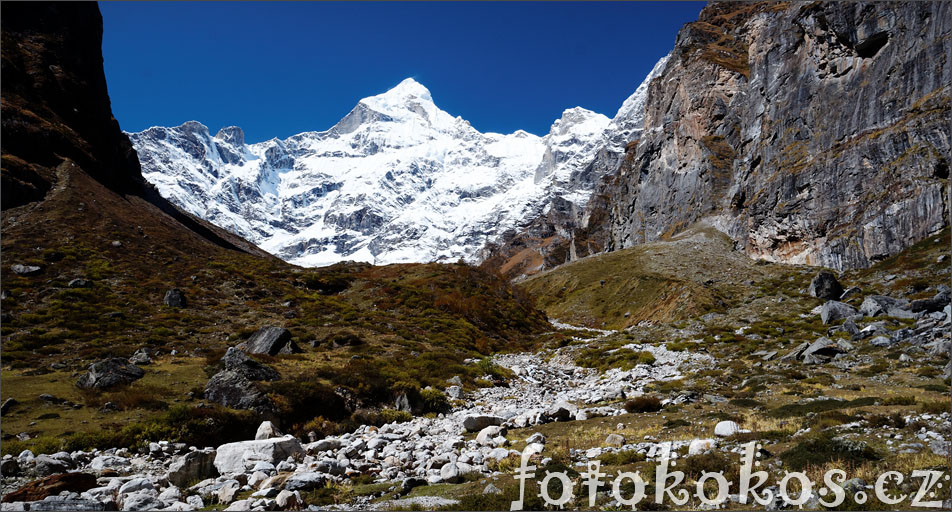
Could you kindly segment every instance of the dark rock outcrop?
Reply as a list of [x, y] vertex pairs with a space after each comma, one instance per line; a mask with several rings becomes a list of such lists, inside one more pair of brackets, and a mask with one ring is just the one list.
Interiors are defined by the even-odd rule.
[[225, 370], [237, 373], [249, 380], [254, 381], [271, 381], [280, 379], [280, 375], [278, 371], [270, 367], [250, 358], [243, 352], [235, 347], [230, 347], [221, 360]]
[[840, 300], [843, 295], [844, 291], [842, 287], [832, 272], [826, 271], [820, 271], [811, 282], [808, 291], [811, 296], [827, 300]]
[[178, 289], [171, 289], [166, 292], [163, 299], [163, 303], [167, 306], [175, 308], [183, 308], [187, 306], [187, 301], [184, 293]]
[[278, 327], [268, 326], [270, 327], [264, 327], [255, 332], [246, 342], [238, 345], [238, 348], [248, 353], [255, 354], [266, 354], [271, 355], [300, 353], [301, 349], [292, 341], [290, 332], [286, 329]]
[[106, 389], [117, 385], [130, 383], [143, 377], [145, 373], [144, 370], [122, 358], [110, 358], [93, 364], [89, 367], [87, 373], [80, 377], [76, 384], [79, 387], [85, 389]]
[[256, 384], [257, 381], [270, 381], [280, 379], [280, 374], [272, 368], [251, 359], [244, 352], [234, 347], [230, 347], [221, 361], [225, 368], [213, 376], [208, 382], [204, 390], [204, 399], [228, 407], [255, 411], [264, 417], [270, 417], [274, 412], [274, 405], [263, 389]]

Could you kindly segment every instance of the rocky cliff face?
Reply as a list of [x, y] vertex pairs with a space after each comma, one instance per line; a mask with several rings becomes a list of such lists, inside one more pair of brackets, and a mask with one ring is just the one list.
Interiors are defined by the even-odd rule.
[[681, 29], [671, 61], [649, 89], [644, 133], [628, 166], [623, 166], [614, 184], [604, 187], [611, 199], [607, 243], [612, 248], [622, 248], [668, 236], [697, 221], [706, 220], [730, 235], [751, 257], [775, 261], [819, 265], [839, 269], [865, 267], [910, 245], [949, 224], [948, 173], [950, 146], [950, 108], [952, 5], [942, 2], [909, 3], [711, 4], [703, 10], [699, 20]]
[[516, 276], [594, 252], [623, 248], [668, 237], [700, 221], [724, 231], [752, 258], [846, 269], [866, 267], [949, 225], [948, 169], [950, 156], [950, 35], [952, 15], [948, 2], [918, 3], [770, 3], [752, 4], [712, 3], [680, 31], [671, 57], [648, 89], [643, 135], [629, 149], [617, 172], [607, 174], [583, 212], [550, 212], [529, 224], [529, 228], [488, 249], [488, 263]]

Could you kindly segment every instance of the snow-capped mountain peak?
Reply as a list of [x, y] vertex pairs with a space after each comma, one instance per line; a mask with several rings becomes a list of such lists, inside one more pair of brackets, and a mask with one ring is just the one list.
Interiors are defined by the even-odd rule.
[[601, 174], [615, 169], [592, 162], [623, 153], [624, 145], [642, 125], [643, 113], [634, 112], [612, 119], [580, 107], [566, 109], [543, 138], [521, 130], [507, 135], [479, 132], [465, 120], [438, 109], [426, 87], [409, 77], [384, 93], [363, 99], [331, 129], [246, 145], [241, 128], [225, 126], [213, 138], [205, 125], [192, 121], [173, 128], [156, 127], [130, 135], [142, 163], [143, 174], [166, 197], [188, 211], [247, 238], [285, 260], [307, 266], [324, 265], [347, 259], [383, 263], [466, 259], [474, 262], [481, 248], [508, 230], [517, 229], [543, 213], [556, 197], [583, 206]]

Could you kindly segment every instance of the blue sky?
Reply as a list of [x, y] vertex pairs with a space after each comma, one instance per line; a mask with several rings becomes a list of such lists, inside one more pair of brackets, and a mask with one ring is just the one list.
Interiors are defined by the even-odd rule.
[[411, 76], [428, 88], [439, 108], [469, 120], [477, 130], [507, 133], [520, 129], [542, 135], [565, 108], [580, 106], [611, 116], [657, 61], [673, 47], [678, 29], [686, 22], [695, 20], [704, 2], [507, 3], [369, 2], [100, 2], [104, 23], [103, 49], [105, 70], [114, 113], [125, 131], [139, 131], [150, 126], [175, 126], [189, 120], [199, 120], [214, 132], [225, 125], [241, 125], [249, 143], [331, 127], [364, 97], [379, 94]]

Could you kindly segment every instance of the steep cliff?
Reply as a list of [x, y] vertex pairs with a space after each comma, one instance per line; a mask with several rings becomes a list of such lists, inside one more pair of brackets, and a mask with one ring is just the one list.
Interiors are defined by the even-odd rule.
[[908, 3], [709, 4], [697, 20], [681, 29], [670, 62], [649, 88], [644, 133], [630, 160], [601, 190], [610, 197], [607, 247], [617, 249], [667, 237], [702, 219], [723, 230], [752, 258], [846, 269], [866, 267], [909, 246], [949, 224], [948, 172], [950, 147], [950, 35], [952, 31], [952, 4], [945, 2]]

